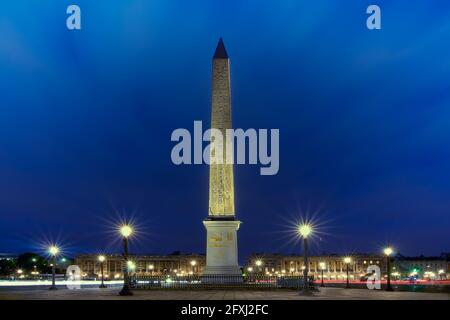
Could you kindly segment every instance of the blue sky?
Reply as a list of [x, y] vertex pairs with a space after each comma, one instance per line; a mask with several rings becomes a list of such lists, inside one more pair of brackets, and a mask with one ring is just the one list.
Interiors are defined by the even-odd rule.
[[[382, 31], [369, 31], [365, 25], [368, 1], [137, 1], [99, 0], [95, 1], [19, 0], [0, 3], [0, 252], [34, 251], [45, 238], [65, 242], [68, 252], [118, 251], [120, 247], [109, 232], [116, 217], [133, 215], [142, 232], [132, 248], [140, 252], [168, 253], [174, 250], [204, 252], [205, 234], [201, 221], [207, 216], [208, 166], [174, 166], [170, 159], [170, 133], [177, 128], [192, 128], [194, 120], [210, 121], [211, 58], [219, 37], [223, 37], [231, 60], [233, 119], [235, 128], [280, 128], [280, 170], [277, 176], [259, 176], [259, 167], [240, 166], [235, 169], [236, 211], [243, 223], [238, 235], [241, 258], [251, 252], [299, 252], [299, 248], [286, 233], [290, 223], [306, 212], [314, 212], [322, 227], [312, 249], [316, 252], [375, 252], [389, 241], [404, 254], [437, 254], [450, 249], [450, 41], [450, 4], [446, 1], [376, 1], [382, 11]], [[69, 31], [65, 26], [67, 5], [78, 4], [82, 12], [82, 31]]]

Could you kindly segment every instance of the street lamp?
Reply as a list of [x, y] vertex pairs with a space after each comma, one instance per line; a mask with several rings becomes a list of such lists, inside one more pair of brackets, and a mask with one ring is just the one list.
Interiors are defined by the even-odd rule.
[[192, 268], [192, 272], [194, 273], [195, 267], [197, 265], [197, 261], [196, 260], [192, 260], [191, 262], [190, 260], [190, 264]]
[[390, 256], [393, 252], [393, 249], [390, 247], [386, 247], [383, 251], [386, 257], [387, 276], [387, 284], [386, 291], [393, 291], [392, 287], [391, 286], [391, 276], [390, 259], [391, 261]]
[[57, 288], [55, 284], [56, 263], [56, 256], [57, 256], [59, 252], [59, 248], [57, 246], [53, 245], [49, 247], [48, 251], [49, 253], [52, 257], [52, 284], [49, 290], [56, 290]]
[[263, 261], [259, 259], [255, 261], [255, 264], [258, 268], [258, 272], [259, 272], [263, 271], [261, 269], [261, 267], [263, 263]]
[[134, 272], [136, 268], [136, 264], [132, 261], [130, 259], [127, 263], [128, 269], [129, 271], [133, 271]]
[[98, 257], [99, 263], [100, 261], [101, 275], [101, 286], [100, 284], [99, 288], [104, 288], [108, 287], [104, 284], [104, 263], [106, 259], [107, 258], [103, 255], [99, 255]]
[[303, 253], [304, 251], [304, 264], [305, 268], [303, 270], [303, 290], [299, 293], [302, 295], [310, 295], [313, 293], [309, 290], [308, 273], [309, 269], [308, 254], [308, 237], [313, 233], [313, 229], [311, 225], [309, 224], [303, 223], [305, 224], [301, 224], [298, 228], [298, 231], [299, 235], [303, 238], [304, 248]]
[[351, 257], [345, 257], [343, 260], [346, 265], [346, 287], [344, 288], [350, 288], [349, 279], [349, 266], [352, 261]]
[[133, 295], [133, 294], [130, 287], [130, 282], [128, 270], [129, 264], [128, 255], [128, 239], [133, 233], [133, 228], [126, 224], [121, 226], [119, 230], [121, 235], [123, 239], [124, 250], [123, 255], [125, 261], [124, 274], [124, 284], [122, 290], [118, 293], [122, 296], [128, 296]]
[[326, 268], [326, 264], [325, 262], [321, 262], [320, 261], [319, 266], [321, 270], [321, 287], [324, 287], [324, 271]]
[[154, 265], [152, 264], [150, 264], [148, 268], [149, 268], [150, 271], [152, 276], [153, 276]]

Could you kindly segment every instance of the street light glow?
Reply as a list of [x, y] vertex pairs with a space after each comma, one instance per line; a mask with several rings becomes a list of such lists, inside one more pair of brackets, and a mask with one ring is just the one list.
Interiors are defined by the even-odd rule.
[[256, 260], [255, 265], [259, 267], [262, 265], [262, 261], [260, 260]]
[[134, 270], [136, 266], [134, 262], [132, 261], [127, 261], [127, 265], [129, 270]]
[[133, 232], [133, 228], [131, 226], [127, 225], [122, 225], [120, 228], [120, 232], [123, 237], [127, 238], [132, 235]]
[[320, 261], [319, 266], [321, 270], [325, 270], [326, 268], [326, 263], [325, 262], [321, 262]]
[[99, 255], [98, 258], [99, 262], [102, 262], [103, 263], [106, 259], [107, 258], [103, 255]]
[[390, 247], [386, 247], [383, 251], [386, 256], [389, 256], [393, 253], [393, 249]]
[[197, 261], [195, 260], [193, 260], [190, 262], [191, 266], [195, 266], [197, 263]]
[[352, 262], [352, 261], [351, 257], [346, 257], [343, 259], [344, 263], [348, 264]]
[[49, 252], [52, 256], [56, 256], [59, 252], [59, 248], [53, 245], [54, 246], [50, 246], [48, 252], [49, 250]]
[[298, 231], [301, 236], [306, 239], [313, 231], [313, 229], [311, 225], [309, 224], [303, 223], [305, 224], [301, 224], [298, 228]]

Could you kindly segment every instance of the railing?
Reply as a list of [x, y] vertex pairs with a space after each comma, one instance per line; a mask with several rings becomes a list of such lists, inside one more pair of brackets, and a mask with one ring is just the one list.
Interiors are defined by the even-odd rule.
[[[130, 278], [131, 286], [135, 289], [206, 289], [239, 288], [264, 289], [277, 288], [285, 288], [298, 289], [303, 287], [303, 276], [258, 276], [254, 275], [250, 276], [205, 275], [168, 276], [155, 276], [135, 275]], [[312, 277], [309, 281], [310, 286], [314, 286]]]

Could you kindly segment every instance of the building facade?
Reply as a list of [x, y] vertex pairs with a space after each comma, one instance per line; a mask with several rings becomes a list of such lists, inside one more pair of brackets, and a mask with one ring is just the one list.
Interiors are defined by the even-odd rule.
[[[132, 266], [131, 273], [141, 275], [201, 275], [206, 265], [206, 256], [199, 254], [176, 254], [167, 255], [131, 255]], [[437, 257], [406, 257], [398, 255], [391, 258], [391, 275], [394, 280], [414, 277], [419, 279], [438, 280], [450, 279], [450, 266], [448, 254]], [[278, 276], [302, 276], [304, 264], [302, 256], [294, 255], [268, 254], [251, 254], [242, 268], [243, 274]], [[321, 278], [323, 268], [324, 280], [346, 280], [347, 265], [344, 261], [345, 256], [334, 254], [309, 257], [309, 265], [310, 275], [317, 279]], [[349, 280], [363, 280], [368, 274], [368, 266], [379, 266], [382, 277], [387, 277], [386, 256], [367, 254], [352, 254], [349, 266]], [[74, 264], [80, 266], [83, 278], [98, 278], [101, 273], [101, 266], [97, 255], [80, 255], [75, 258]], [[124, 260], [122, 255], [107, 255], [104, 264], [104, 270], [105, 278], [112, 279], [119, 279], [123, 277]]]
[[[449, 254], [444, 253], [437, 257], [407, 257], [399, 255], [391, 257], [391, 275], [392, 279], [406, 279], [414, 277], [418, 279], [433, 280], [444, 280], [450, 278], [450, 269]], [[303, 256], [292, 255], [266, 254], [253, 254], [248, 258], [243, 272], [250, 274], [273, 275], [288, 275], [301, 276], [303, 273], [304, 263]], [[323, 267], [323, 275], [325, 280], [342, 280], [346, 279], [347, 269], [347, 265], [344, 261], [345, 256], [334, 254], [329, 255], [315, 256], [309, 256], [309, 274], [317, 279], [321, 278]], [[381, 255], [365, 254], [350, 254], [351, 261], [349, 264], [349, 276], [350, 280], [364, 279], [372, 272], [367, 271], [369, 266], [379, 266], [382, 278], [387, 278], [387, 272], [386, 257]]]
[[395, 257], [393, 264], [393, 272], [394, 276], [425, 279], [432, 280], [441, 280], [448, 279], [450, 272], [450, 262], [449, 260], [450, 254], [444, 253], [439, 256], [432, 257], [428, 256], [409, 257], [399, 256]]
[[[156, 276], [161, 275], [196, 275], [202, 273], [207, 260], [204, 255], [194, 254], [172, 254], [170, 255], [130, 255], [130, 261], [129, 270], [131, 274], [148, 275], [152, 275]], [[98, 259], [98, 255], [80, 255], [75, 258], [75, 264], [81, 269], [82, 278], [98, 278], [101, 274], [101, 264]], [[108, 279], [119, 279], [123, 278], [123, 271], [125, 266], [125, 262], [122, 255], [105, 255], [106, 259], [104, 263], [104, 276]]]
[[[244, 268], [246, 273], [250, 273], [266, 275], [283, 275], [302, 276], [304, 268], [304, 261], [303, 256], [291, 255], [290, 256], [274, 254], [253, 254], [248, 259]], [[344, 280], [347, 276], [347, 265], [344, 261], [344, 256], [331, 254], [332, 255], [314, 256], [308, 257], [309, 263], [309, 274], [317, 279], [321, 278], [322, 272], [325, 280]], [[382, 256], [366, 254], [355, 254], [350, 256], [351, 261], [348, 265], [349, 275], [350, 280], [354, 280], [361, 279], [367, 276], [368, 272], [367, 270], [369, 266], [374, 265], [379, 266], [382, 273], [386, 272], [385, 258]]]

